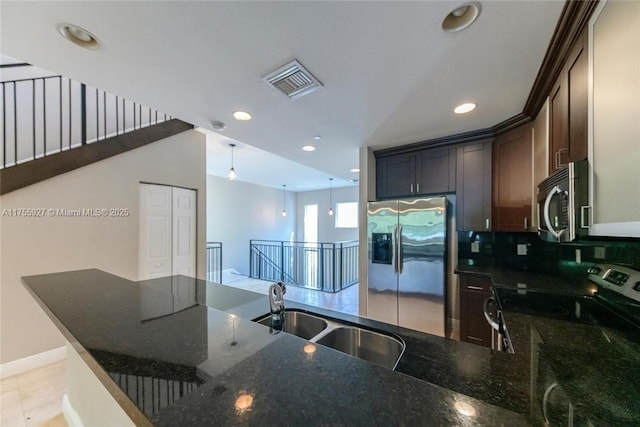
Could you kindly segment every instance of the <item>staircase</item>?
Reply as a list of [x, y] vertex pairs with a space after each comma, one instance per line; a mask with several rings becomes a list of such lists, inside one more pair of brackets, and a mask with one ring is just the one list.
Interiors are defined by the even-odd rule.
[[4, 194], [52, 177], [193, 128], [193, 126], [153, 109], [140, 104], [52, 73], [2, 55], [0, 67], [0, 81], [2, 97], [0, 117], [2, 127], [0, 161], [0, 194]]

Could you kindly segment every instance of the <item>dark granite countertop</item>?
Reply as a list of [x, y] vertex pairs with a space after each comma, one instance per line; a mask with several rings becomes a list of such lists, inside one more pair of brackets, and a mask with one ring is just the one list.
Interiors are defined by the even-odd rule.
[[[366, 319], [292, 303], [287, 306], [398, 334], [406, 340], [407, 348], [395, 372], [316, 344], [311, 354], [304, 351], [309, 341], [283, 333], [271, 336], [269, 328], [250, 321], [268, 312], [268, 301], [266, 296], [179, 276], [135, 283], [97, 269], [24, 277], [25, 285], [74, 346], [84, 348], [97, 363], [92, 369], [104, 370], [109, 376], [98, 375], [110, 392], [130, 393], [122, 377], [144, 377], [177, 383], [169, 403], [157, 406], [151, 401], [135, 401], [139, 412], [131, 415], [144, 418], [156, 425], [334, 425], [525, 425], [530, 422], [522, 415], [507, 409], [521, 409], [526, 398], [510, 394], [511, 365], [506, 354], [496, 353], [480, 347], [402, 329]], [[248, 396], [253, 399], [248, 409], [238, 409], [239, 398]]]
[[[610, 302], [620, 294], [611, 295], [587, 280], [567, 280], [552, 276], [524, 271], [464, 265], [459, 265], [456, 272], [491, 278], [516, 354], [510, 358], [512, 367], [519, 367], [521, 378], [510, 385], [530, 402], [530, 418], [535, 423], [543, 423], [542, 408], [544, 392], [555, 383], [561, 392], [549, 392], [549, 399], [561, 400], [552, 393], [564, 394], [573, 407], [574, 425], [640, 425], [640, 383], [634, 379], [640, 377], [640, 330], [632, 323], [637, 313], [632, 317], [626, 316], [630, 307], [616, 306]], [[554, 414], [558, 417], [551, 425], [566, 421], [562, 416], [567, 414]]]
[[551, 294], [578, 296], [589, 296], [593, 295], [594, 285], [586, 282], [574, 282], [554, 275], [544, 274], [528, 271], [486, 266], [471, 265], [465, 264], [458, 264], [455, 272], [459, 274], [474, 275], [490, 278], [495, 288], [509, 288], [524, 289]]

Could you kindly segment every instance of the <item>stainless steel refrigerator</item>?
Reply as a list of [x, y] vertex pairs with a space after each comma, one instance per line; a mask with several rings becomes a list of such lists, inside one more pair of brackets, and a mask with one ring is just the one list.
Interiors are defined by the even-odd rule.
[[368, 285], [367, 316], [375, 320], [445, 337], [445, 309], [447, 221], [447, 199], [443, 197], [433, 197], [408, 200], [400, 200], [373, 202], [368, 203]]

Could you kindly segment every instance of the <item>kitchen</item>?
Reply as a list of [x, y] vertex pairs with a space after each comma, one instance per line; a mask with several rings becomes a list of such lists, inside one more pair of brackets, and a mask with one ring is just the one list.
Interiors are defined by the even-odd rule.
[[[465, 230], [467, 221], [474, 225], [470, 226], [479, 231], [475, 236], [463, 233], [458, 233], [458, 259], [473, 261], [473, 265], [469, 262], [469, 267], [483, 267], [483, 261], [488, 261], [489, 266], [497, 260], [502, 266], [511, 267], [515, 264], [516, 266], [521, 267], [525, 264], [528, 269], [530, 264], [534, 266], [546, 262], [553, 265], [555, 260], [547, 255], [551, 252], [561, 260], [566, 262], [567, 268], [580, 269], [575, 264], [594, 262], [603, 258], [608, 261], [612, 259], [617, 262], [626, 263], [630, 263], [637, 268], [637, 247], [637, 243], [631, 239], [619, 241], [614, 239], [601, 241], [595, 239], [595, 244], [591, 241], [581, 241], [567, 246], [549, 245], [543, 245], [536, 240], [528, 232], [526, 235], [503, 235], [499, 233], [492, 234], [486, 232], [486, 219], [491, 218], [492, 225], [495, 225], [495, 220], [489, 215], [481, 215], [485, 213], [480, 208], [480, 216], [474, 218], [474, 216], [469, 214], [468, 204], [465, 198], [464, 210], [460, 209], [458, 200], [458, 208], [456, 211], [458, 215], [462, 215], [458, 223], [463, 225]], [[491, 158], [491, 150], [484, 144], [480, 147], [476, 144], [472, 144], [464, 147], [460, 150], [456, 149], [455, 153], [456, 159], [467, 160], [469, 155], [473, 160], [474, 156], [482, 156], [481, 159]], [[469, 196], [477, 196], [478, 192], [471, 185], [479, 183], [474, 177], [479, 175], [473, 175], [469, 177], [462, 176], [462, 182], [470, 187], [463, 188]], [[527, 229], [533, 225], [534, 215], [527, 216], [525, 214], [522, 222], [523, 228]], [[367, 191], [361, 191], [361, 198], [364, 195], [366, 201], [375, 199], [376, 197], [369, 197], [374, 190], [370, 187], [365, 187]], [[491, 271], [480, 271], [470, 268], [462, 267], [462, 270], [472, 274], [491, 274]], [[373, 174], [373, 170], [367, 171], [366, 165], [372, 160], [367, 158], [369, 156], [361, 156], [361, 162], [365, 167], [360, 169]], [[530, 255], [537, 255], [537, 257], [531, 256], [526, 256], [526, 263], [522, 255], [519, 257], [516, 255], [519, 250], [531, 251]], [[554, 274], [571, 276], [572, 271], [567, 272], [563, 271], [553, 271]], [[550, 150], [550, 156], [549, 165], [553, 164], [556, 155]], [[490, 170], [485, 169], [478, 171], [480, 177], [487, 173], [491, 176]], [[637, 210], [629, 209], [624, 210], [631, 214], [633, 220], [634, 211], [637, 215]], [[457, 167], [456, 174], [461, 173], [460, 162], [457, 162]], [[602, 254], [602, 249], [595, 250], [596, 246], [598, 248], [604, 248], [605, 255], [602, 257], [596, 256]], [[496, 360], [503, 357], [501, 352], [495, 355]], [[509, 323], [509, 328], [513, 336], [513, 326]], [[608, 222], [618, 223], [626, 221], [613, 220]], [[622, 235], [628, 237], [636, 235], [630, 233]], [[532, 195], [533, 186], [530, 182], [529, 187]], [[525, 224], [524, 218], [529, 218], [529, 224]], [[630, 226], [634, 227], [637, 223], [630, 222]], [[365, 182], [364, 178], [361, 182], [361, 189]], [[622, 138], [613, 138], [617, 141], [622, 141]], [[525, 249], [521, 249], [518, 245], [524, 245]], [[531, 287], [533, 282], [526, 280]], [[624, 170], [633, 171], [631, 167]], [[491, 197], [489, 197], [489, 206], [491, 203]], [[489, 358], [494, 361], [494, 355]], [[461, 197], [457, 193], [457, 200]], [[633, 201], [634, 197], [627, 197]], [[468, 240], [463, 239], [466, 234]], [[461, 171], [467, 171], [466, 167]], [[631, 176], [631, 182], [633, 182], [633, 176]], [[367, 265], [363, 261], [361, 265]], [[457, 270], [461, 270], [460, 264]], [[628, 188], [630, 192], [634, 189]], [[580, 258], [581, 263], [576, 259]], [[361, 310], [362, 314], [367, 313]], [[487, 354], [494, 354], [487, 351]], [[472, 162], [472, 164], [477, 164], [477, 162]], [[456, 182], [460, 181], [456, 177]], [[612, 236], [616, 234], [606, 234]], [[580, 256], [576, 254], [580, 251]], [[497, 140], [494, 144], [498, 144]], [[559, 148], [557, 152], [563, 148]], [[487, 181], [491, 183], [491, 179]], [[485, 185], [487, 180], [484, 180]]]

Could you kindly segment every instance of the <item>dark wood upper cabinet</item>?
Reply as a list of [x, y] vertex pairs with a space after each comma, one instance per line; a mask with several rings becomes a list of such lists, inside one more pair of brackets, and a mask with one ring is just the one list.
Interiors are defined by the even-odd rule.
[[446, 193], [455, 191], [455, 149], [447, 148], [436, 148], [422, 150], [407, 154], [397, 154], [378, 157], [376, 161], [376, 199], [384, 199]]
[[410, 154], [406, 154], [387, 157], [378, 158], [376, 162], [376, 194], [378, 199], [409, 196], [413, 194], [415, 183], [415, 156]]
[[532, 218], [533, 191], [532, 186], [532, 126], [528, 124], [497, 137], [493, 145], [493, 231], [530, 231], [533, 225]]
[[457, 147], [456, 182], [456, 214], [457, 230], [462, 231], [491, 231], [492, 183], [492, 140], [487, 140], [479, 143], [467, 144]]
[[587, 158], [588, 154], [588, 53], [587, 38], [584, 34], [578, 41], [572, 55], [569, 59], [569, 67], [567, 73], [569, 106], [568, 104], [569, 111], [568, 115], [569, 119], [569, 161], [579, 161]]
[[568, 162], [582, 160], [587, 158], [587, 140], [588, 72], [587, 39], [585, 31], [573, 45], [571, 52], [550, 94], [550, 116], [549, 169], [550, 173], [566, 165]]
[[416, 192], [420, 194], [435, 194], [455, 191], [455, 171], [456, 165], [455, 160], [455, 150], [448, 148], [436, 149], [425, 150], [416, 154]]

